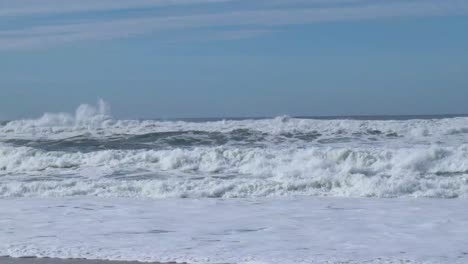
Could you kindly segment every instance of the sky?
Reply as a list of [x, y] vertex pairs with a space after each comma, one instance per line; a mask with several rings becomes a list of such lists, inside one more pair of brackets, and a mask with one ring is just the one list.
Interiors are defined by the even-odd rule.
[[111, 104], [113, 115], [119, 118], [243, 117], [289, 116], [460, 114], [468, 114], [468, 0], [97, 0], [0, 0], [0, 120], [34, 118], [45, 112], [71, 112], [82, 103], [93, 103], [102, 98]]

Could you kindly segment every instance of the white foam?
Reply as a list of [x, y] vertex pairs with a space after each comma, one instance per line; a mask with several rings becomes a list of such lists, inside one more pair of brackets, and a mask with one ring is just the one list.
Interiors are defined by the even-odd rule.
[[438, 197], [466, 197], [468, 193], [468, 144], [455, 147], [445, 147], [377, 148], [373, 147], [353, 148], [332, 147], [295, 149], [212, 147], [188, 149], [153, 150], [108, 150], [85, 153], [79, 153], [44, 151], [26, 147], [15, 147], [0, 145], [0, 195], [4, 197], [19, 196], [67, 196], [80, 194], [100, 196], [150, 197], [154, 198], [175, 197], [249, 197], [307, 195], [356, 197], [370, 196], [383, 197], [415, 196]]
[[246, 200], [242, 199], [217, 200], [213, 199], [193, 200], [189, 199], [163, 200], [103, 199], [81, 197], [70, 199], [0, 199], [0, 224], [3, 231], [0, 237], [0, 255], [127, 260], [156, 261], [173, 261], [210, 264], [215, 263], [262, 263], [273, 264], [354, 263], [395, 264], [399, 263], [426, 264], [460, 264], [468, 262], [468, 238], [466, 201], [459, 199], [450, 200], [360, 199], [323, 199], [311, 198]]

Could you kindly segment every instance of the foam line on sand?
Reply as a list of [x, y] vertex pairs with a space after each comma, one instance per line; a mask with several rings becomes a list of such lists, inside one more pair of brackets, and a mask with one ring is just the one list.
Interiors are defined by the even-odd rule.
[[[22, 258], [14, 258], [6, 256], [0, 258], [0, 263], [3, 264], [142, 264], [142, 262], [132, 261], [122, 261], [100, 260], [76, 259], [67, 259], [45, 258], [28, 257]], [[158, 262], [153, 262], [149, 263], [143, 263], [146, 264], [177, 264], [174, 262], [168, 262], [164, 263]], [[183, 262], [179, 264], [184, 264]]]

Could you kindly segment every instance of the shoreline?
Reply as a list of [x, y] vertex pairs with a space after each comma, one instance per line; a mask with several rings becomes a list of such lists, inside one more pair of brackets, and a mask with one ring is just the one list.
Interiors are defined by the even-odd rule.
[[[393, 263], [437, 263], [468, 264], [468, 253], [466, 246], [468, 239], [466, 199], [422, 199], [320, 198], [303, 197], [275, 199], [229, 199], [225, 200], [195, 199], [142, 200], [126, 198], [73, 197], [65, 199], [55, 198], [24, 198], [0, 200], [0, 222], [4, 231], [0, 237], [0, 256], [38, 256], [57, 257], [61, 259], [9, 258], [0, 258], [0, 264], [146, 264], [161, 264], [172, 261], [195, 263], [241, 263], [252, 262], [277, 264], [290, 263]], [[132, 261], [107, 261], [107, 259]], [[65, 259], [71, 257], [79, 259]]]
[[151, 262], [129, 261], [108, 260], [88, 259], [70, 258], [64, 259], [43, 257], [45, 258], [33, 257], [20, 257], [0, 256], [0, 263], [3, 264], [188, 264], [183, 262], [182, 263], [174, 262]]

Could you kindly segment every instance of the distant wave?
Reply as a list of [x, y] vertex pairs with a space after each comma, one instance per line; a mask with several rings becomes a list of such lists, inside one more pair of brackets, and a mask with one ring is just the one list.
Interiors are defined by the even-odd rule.
[[139, 120], [119, 120], [112, 117], [109, 105], [101, 100], [97, 106], [85, 105], [80, 105], [74, 113], [47, 113], [37, 119], [14, 120], [0, 124], [0, 139], [29, 139], [33, 140], [44, 139], [67, 139], [82, 136], [90, 138], [103, 138], [115, 136], [144, 135], [156, 135], [160, 133], [192, 132], [199, 135], [205, 133], [233, 133], [237, 132], [255, 135], [262, 134], [307, 140], [311, 138], [316, 139], [332, 140], [336, 138], [347, 138], [351, 140], [370, 139], [368, 140], [395, 138], [405, 139], [414, 143], [422, 141], [430, 143], [454, 138], [456, 145], [460, 142], [468, 142], [468, 117], [463, 117], [436, 119], [390, 120], [342, 120], [338, 119], [328, 120], [291, 118], [286, 116], [268, 119], [225, 120], [202, 122]]

